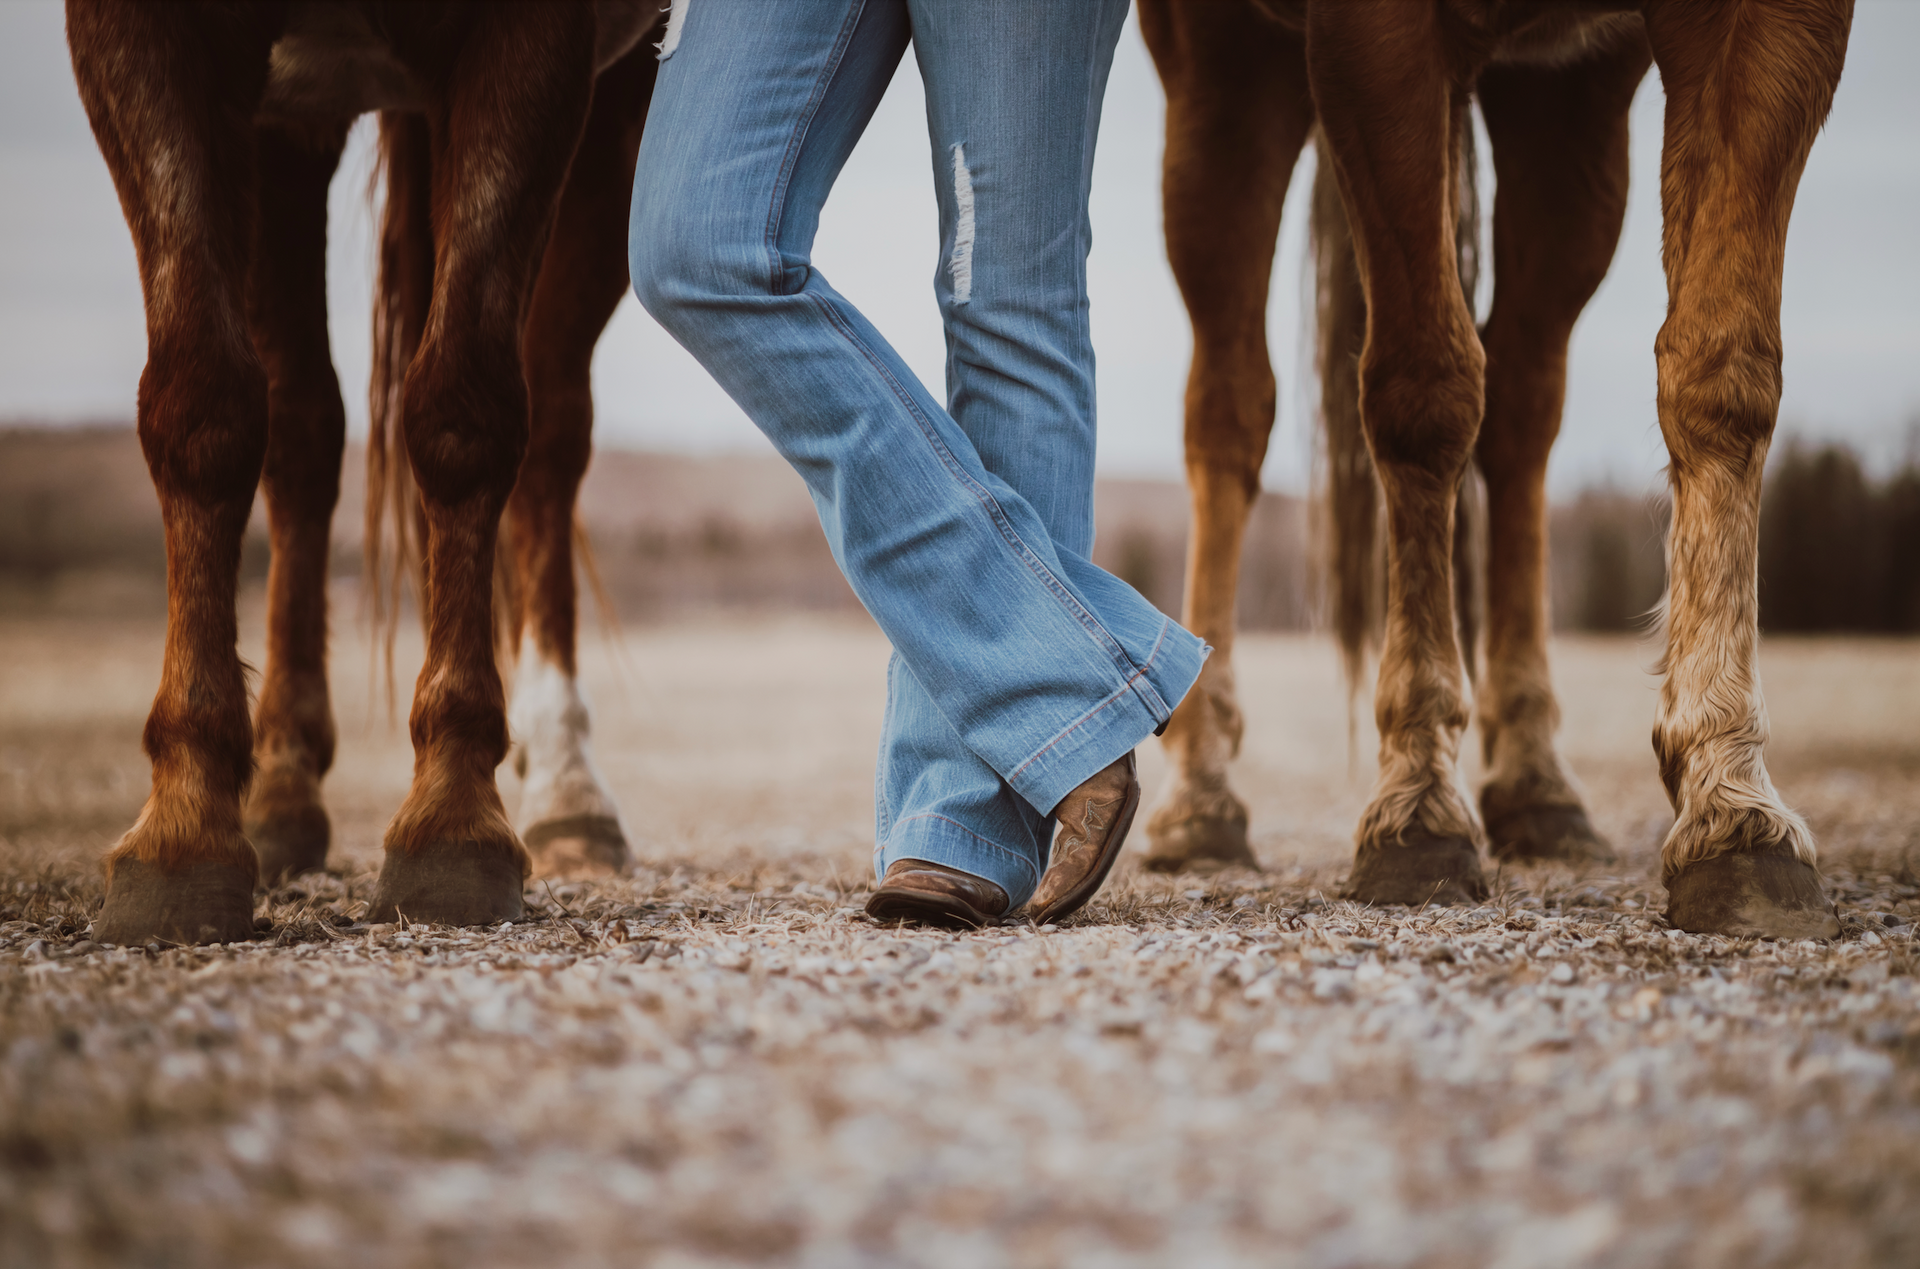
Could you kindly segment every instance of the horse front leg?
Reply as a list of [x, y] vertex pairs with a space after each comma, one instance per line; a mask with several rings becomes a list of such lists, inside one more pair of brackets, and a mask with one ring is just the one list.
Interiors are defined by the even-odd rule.
[[1477, 462], [1486, 479], [1489, 506], [1487, 673], [1476, 705], [1487, 775], [1479, 797], [1492, 856], [1504, 860], [1612, 861], [1613, 853], [1594, 828], [1553, 743], [1559, 716], [1548, 663], [1546, 466], [1561, 421], [1569, 340], [1574, 324], [1609, 269], [1624, 218], [1628, 178], [1628, 109], [1651, 58], [1642, 40], [1565, 67], [1493, 66], [1481, 76], [1478, 93], [1492, 146], [1497, 182], [1493, 234], [1495, 290], [1482, 337], [1487, 357], [1485, 416], [1477, 443]]
[[330, 823], [321, 798], [321, 781], [332, 764], [336, 736], [327, 680], [327, 581], [331, 518], [337, 501], [344, 436], [344, 408], [330, 353], [326, 300], [327, 191], [345, 142], [347, 119], [303, 126], [264, 124], [255, 129], [259, 195], [247, 310], [253, 341], [268, 379], [268, 440], [263, 477], [272, 547], [268, 582], [267, 653], [254, 729], [255, 776], [245, 808], [244, 826], [267, 884], [324, 866], [330, 842]]
[[1661, 853], [1671, 924], [1696, 933], [1827, 938], [1839, 927], [1819, 882], [1812, 834], [1777, 794], [1763, 761], [1767, 724], [1756, 665], [1758, 517], [1764, 465], [1781, 392], [1780, 301], [1788, 225], [1797, 182], [1840, 77], [1851, 20], [1851, 0], [1826, 0], [1787, 8], [1726, 8], [1665, 2], [1647, 9], [1648, 32], [1668, 97], [1661, 191], [1669, 315], [1656, 341], [1659, 421], [1669, 449], [1673, 512], [1669, 549], [1665, 671], [1653, 743], [1676, 819]]
[[138, 434], [162, 508], [167, 556], [168, 621], [161, 682], [142, 736], [153, 770], [152, 790], [136, 822], [105, 857], [106, 900], [92, 930], [96, 941], [118, 944], [223, 942], [251, 938], [257, 859], [242, 830], [241, 802], [253, 768], [247, 694], [237, 650], [236, 586], [241, 542], [267, 446], [267, 381], [247, 335], [244, 302], [253, 191], [250, 115], [264, 84], [270, 38], [248, 26], [253, 15], [224, 16], [130, 3], [76, 3], [68, 5], [68, 35], [83, 102], [122, 201], [137, 253], [147, 314], [149, 355], [139, 388]]
[[575, 508], [579, 485], [590, 460], [593, 411], [590, 370], [593, 348], [629, 285], [626, 251], [633, 172], [644, 118], [658, 66], [652, 46], [646, 42], [600, 76], [584, 135], [571, 167], [530, 306], [524, 342], [531, 411], [530, 444], [506, 512], [517, 599], [518, 657], [509, 716], [523, 786], [517, 824], [537, 876], [566, 877], [618, 874], [631, 859], [615, 800], [591, 757], [589, 707], [578, 685], [576, 659], [578, 601], [574, 552]]
[[402, 426], [425, 517], [426, 652], [409, 720], [416, 761], [411, 789], [388, 829], [373, 918], [475, 924], [520, 917], [529, 857], [509, 824], [494, 778], [508, 747], [504, 694], [493, 651], [492, 582], [499, 521], [528, 443], [528, 396], [521, 355], [522, 320], [535, 268], [547, 243], [555, 205], [586, 116], [592, 86], [593, 10], [584, 6], [510, 6], [479, 13], [460, 53], [444, 109], [432, 117], [434, 156], [433, 221], [436, 228], [434, 286], [424, 337], [404, 383]]
[[1456, 494], [1481, 421], [1484, 357], [1458, 278], [1454, 244], [1457, 156], [1471, 73], [1449, 49], [1436, 5], [1381, 0], [1311, 7], [1307, 48], [1315, 102], [1352, 232], [1369, 317], [1359, 369], [1361, 421], [1388, 506], [1387, 607], [1375, 707], [1380, 740], [1380, 776], [1358, 828], [1349, 897], [1375, 903], [1465, 902], [1485, 894], [1477, 850], [1479, 824], [1457, 780], [1458, 744], [1467, 719], [1462, 660], [1455, 633], [1451, 558]]
[[1142, 4], [1141, 23], [1169, 97], [1164, 197], [1169, 256], [1194, 328], [1194, 352], [1186, 396], [1186, 468], [1193, 513], [1182, 622], [1214, 647], [1198, 681], [1169, 721], [1162, 740], [1172, 764], [1171, 779], [1148, 823], [1147, 867], [1170, 872], [1202, 860], [1258, 866], [1248, 843], [1248, 809], [1228, 785], [1228, 766], [1237, 752], [1243, 728], [1231, 661], [1242, 545], [1275, 415], [1276, 388], [1266, 342], [1265, 312], [1275, 241], [1289, 181], [1312, 121], [1302, 42], [1248, 6], [1160, 3]]

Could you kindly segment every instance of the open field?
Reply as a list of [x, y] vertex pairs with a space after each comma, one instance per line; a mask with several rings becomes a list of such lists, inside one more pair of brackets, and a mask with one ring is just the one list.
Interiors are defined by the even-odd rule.
[[[1770, 640], [1763, 655], [1779, 786], [1814, 824], [1847, 932], [1833, 944], [1727, 941], [1666, 930], [1654, 856], [1667, 819], [1647, 742], [1655, 698], [1647, 645], [1589, 637], [1557, 645], [1566, 752], [1624, 860], [1614, 874], [1506, 873], [1483, 909], [1374, 912], [1334, 900], [1370, 771], [1348, 759], [1345, 700], [1329, 643], [1301, 636], [1248, 636], [1235, 654], [1250, 729], [1238, 776], [1265, 871], [1161, 879], [1127, 864], [1086, 913], [1059, 930], [1014, 926], [967, 935], [879, 930], [858, 913], [870, 874], [871, 770], [886, 648], [862, 619], [818, 616], [646, 626], [585, 649], [601, 761], [620, 800], [642, 864], [630, 879], [535, 890], [527, 922], [483, 931], [360, 925], [384, 823], [404, 792], [411, 756], [369, 689], [367, 644], [344, 616], [335, 671], [342, 754], [329, 784], [336, 871], [269, 895], [261, 941], [207, 950], [101, 950], [85, 938], [100, 853], [129, 822], [146, 788], [138, 731], [160, 667], [158, 623], [0, 619], [0, 1263], [11, 1265], [901, 1265], [1732, 1266], [1920, 1264], [1920, 995], [1912, 937], [1920, 896], [1920, 645]], [[1150, 798], [1163, 768], [1152, 743], [1142, 751]], [[258, 611], [243, 622], [248, 659], [260, 659]]]

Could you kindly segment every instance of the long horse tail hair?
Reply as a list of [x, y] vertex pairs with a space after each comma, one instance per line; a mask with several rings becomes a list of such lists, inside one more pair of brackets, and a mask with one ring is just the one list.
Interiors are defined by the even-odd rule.
[[[1477, 686], [1480, 635], [1485, 619], [1488, 514], [1485, 484], [1476, 456], [1470, 458], [1463, 471], [1456, 501], [1452, 553], [1457, 631], [1469, 684]], [[1458, 278], [1469, 317], [1477, 321], [1476, 296], [1481, 266], [1480, 243], [1482, 226], [1478, 182], [1478, 156], [1470, 109], [1458, 113], [1455, 138], [1456, 164], [1455, 250]]]
[[[1314, 281], [1315, 367], [1320, 387], [1320, 441], [1324, 479], [1322, 531], [1331, 622], [1340, 647], [1348, 690], [1350, 723], [1369, 659], [1382, 641], [1385, 614], [1385, 542], [1381, 527], [1384, 502], [1361, 421], [1358, 367], [1366, 335], [1367, 312], [1352, 233], [1322, 137], [1315, 131], [1319, 160], [1312, 189], [1309, 236]], [[1456, 505], [1453, 552], [1457, 628], [1469, 679], [1477, 678], [1477, 650], [1485, 588], [1485, 501], [1477, 468], [1470, 463], [1462, 479]], [[1471, 313], [1479, 274], [1480, 213], [1474, 140], [1469, 116], [1464, 115], [1456, 138], [1458, 183], [1455, 222], [1456, 261], [1463, 294]]]
[[[431, 141], [424, 116], [388, 110], [380, 114], [376, 161], [369, 194], [382, 202], [372, 326], [373, 340], [364, 543], [364, 576], [389, 710], [395, 701], [394, 653], [399, 617], [411, 590], [424, 622], [430, 578], [425, 565], [426, 518], [406, 447], [403, 417], [404, 381], [424, 333], [432, 299], [435, 263], [431, 202]], [[496, 660], [504, 679], [510, 680], [526, 603], [513, 562], [511, 517], [501, 517], [494, 559], [492, 612]], [[598, 569], [587, 532], [576, 511], [572, 528], [573, 555], [596, 602], [603, 630], [611, 636], [618, 632], [617, 610]]]
[[424, 615], [428, 582], [424, 568], [425, 520], [407, 453], [403, 421], [404, 381], [425, 330], [434, 284], [434, 243], [431, 219], [431, 147], [426, 119], [419, 114], [385, 111], [379, 115], [377, 154], [369, 194], [378, 198], [384, 185], [372, 322], [373, 346], [369, 401], [364, 551], [366, 590], [384, 672], [389, 710], [395, 700], [393, 662], [398, 619], [408, 589], [414, 592]]

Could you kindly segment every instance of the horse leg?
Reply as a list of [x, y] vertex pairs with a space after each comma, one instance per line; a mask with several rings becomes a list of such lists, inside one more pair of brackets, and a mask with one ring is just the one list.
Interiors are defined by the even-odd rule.
[[268, 586], [267, 655], [254, 730], [255, 775], [245, 809], [244, 828], [258, 855], [265, 883], [324, 866], [331, 831], [319, 787], [334, 758], [335, 733], [326, 672], [326, 589], [331, 518], [337, 499], [344, 438], [344, 409], [330, 354], [325, 291], [327, 191], [344, 145], [348, 122], [343, 120], [305, 127], [261, 125], [256, 128], [257, 209], [247, 317], [268, 384], [268, 440], [263, 477], [272, 547]]
[[518, 824], [537, 876], [618, 874], [630, 860], [615, 801], [590, 757], [590, 717], [576, 677], [577, 599], [573, 538], [578, 487], [590, 459], [593, 410], [589, 369], [595, 344], [628, 286], [626, 255], [628, 212], [641, 127], [659, 63], [646, 42], [601, 75], [530, 304], [523, 344], [532, 417], [528, 449], [505, 514], [518, 600], [518, 661], [509, 716], [523, 788]]
[[475, 924], [520, 917], [529, 860], [508, 822], [493, 775], [508, 750], [504, 695], [493, 653], [492, 581], [499, 520], [527, 446], [529, 405], [521, 355], [522, 316], [566, 173], [585, 119], [592, 86], [594, 18], [589, 6], [509, 6], [477, 13], [454, 70], [445, 110], [433, 115], [433, 220], [436, 230], [433, 294], [425, 331], [402, 391], [402, 425], [428, 528], [425, 548], [426, 652], [409, 720], [416, 762], [410, 792], [388, 828], [373, 918]]
[[247, 694], [237, 650], [236, 586], [241, 542], [267, 445], [267, 383], [245, 328], [244, 305], [253, 180], [249, 118], [264, 84], [270, 38], [218, 17], [196, 22], [170, 9], [127, 3], [70, 3], [69, 39], [84, 104], [121, 198], [138, 255], [148, 322], [149, 356], [139, 388], [138, 433], [161, 506], [167, 551], [168, 622], [161, 682], [142, 739], [153, 768], [152, 790], [136, 822], [105, 857], [106, 900], [92, 930], [95, 940], [118, 944], [232, 941], [251, 937], [257, 859], [242, 830], [241, 801], [253, 768]]
[[1663, 878], [1670, 894], [1668, 920], [1678, 929], [1734, 935], [1828, 937], [1839, 929], [1820, 887], [1811, 833], [1775, 792], [1762, 757], [1768, 731], [1757, 671], [1757, 527], [1764, 464], [1781, 394], [1780, 298], [1788, 224], [1797, 183], [1842, 71], [1852, 6], [1849, 0], [1825, 0], [1788, 9], [1660, 4], [1647, 9], [1648, 32], [1668, 97], [1662, 174], [1663, 254], [1669, 289], [1669, 315], [1656, 340], [1659, 419], [1669, 452], [1674, 517], [1669, 542], [1665, 673], [1653, 741], [1676, 820], [1662, 849]]
[[1553, 744], [1559, 716], [1548, 665], [1546, 465], [1562, 412], [1568, 344], [1573, 325], [1610, 266], [1623, 220], [1628, 182], [1628, 108], [1650, 60], [1643, 41], [1564, 67], [1492, 66], [1482, 74], [1478, 90], [1497, 175], [1493, 237], [1495, 286], [1493, 304], [1481, 335], [1486, 355], [1485, 411], [1476, 454], [1488, 491], [1487, 670], [1476, 708], [1488, 777], [1479, 796], [1491, 853], [1496, 859], [1612, 860], [1612, 851], [1595, 831]]
[[1310, 8], [1308, 50], [1316, 108], [1347, 211], [1367, 305], [1368, 328], [1359, 368], [1361, 421], [1388, 506], [1387, 610], [1375, 705], [1380, 739], [1380, 777], [1358, 827], [1349, 895], [1359, 901], [1385, 903], [1461, 902], [1485, 894], [1477, 853], [1478, 824], [1457, 780], [1457, 748], [1467, 717], [1454, 619], [1451, 557], [1455, 498], [1482, 415], [1484, 357], [1458, 278], [1454, 239], [1458, 177], [1456, 140], [1464, 123], [1472, 67], [1450, 52], [1436, 5], [1356, 2]]
[[1186, 467], [1193, 514], [1182, 622], [1214, 647], [1195, 687], [1172, 715], [1162, 739], [1172, 762], [1172, 778], [1149, 821], [1147, 867], [1174, 871], [1200, 859], [1257, 866], [1248, 843], [1246, 806], [1229, 788], [1227, 766], [1237, 752], [1242, 729], [1231, 661], [1241, 549], [1275, 415], [1275, 381], [1267, 350], [1265, 312], [1276, 236], [1290, 178], [1312, 121], [1302, 41], [1249, 7], [1142, 1], [1140, 21], [1168, 95], [1164, 204], [1169, 256], [1194, 328], [1194, 351], [1185, 404]]

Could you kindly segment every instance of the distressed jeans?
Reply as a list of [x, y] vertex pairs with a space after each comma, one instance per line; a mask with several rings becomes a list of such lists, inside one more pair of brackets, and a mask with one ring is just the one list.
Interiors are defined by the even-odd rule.
[[[1089, 190], [1101, 103], [1127, 0], [677, 0], [636, 171], [630, 241], [632, 281], [643, 306], [706, 368], [806, 481], [838, 565], [894, 647], [876, 784], [876, 873], [902, 857], [944, 864], [998, 883], [1017, 907], [1031, 895], [1051, 853], [1052, 810], [1070, 790], [1160, 730], [1196, 678], [1208, 649], [1123, 582], [1093, 565], [1094, 365], [1086, 283]], [[935, 285], [948, 351], [945, 406], [809, 260], [822, 205], [911, 42], [924, 80], [941, 239]]]

